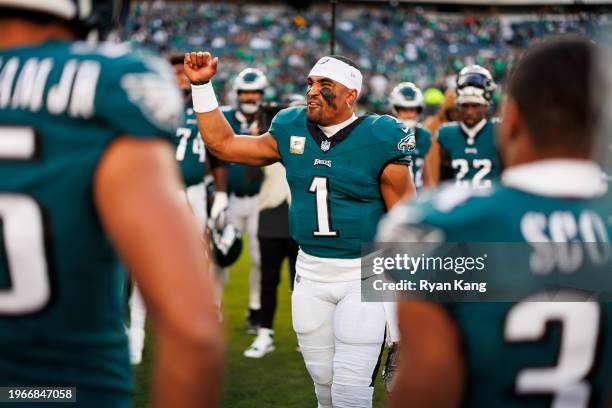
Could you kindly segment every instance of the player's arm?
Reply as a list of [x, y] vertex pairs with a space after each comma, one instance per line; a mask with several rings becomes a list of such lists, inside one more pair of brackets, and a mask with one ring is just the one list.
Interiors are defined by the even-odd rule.
[[381, 194], [387, 209], [391, 209], [395, 204], [401, 200], [407, 200], [415, 196], [416, 192], [416, 188], [414, 184], [412, 174], [409, 166], [405, 164], [391, 163], [386, 166], [381, 174], [380, 185]]
[[425, 158], [425, 162], [428, 176], [426, 180], [424, 175], [424, 185], [427, 187], [434, 187], [440, 184], [440, 179], [439, 171], [440, 165], [440, 152], [439, 154], [440, 147], [436, 137], [432, 136], [432, 143], [428, 153]]
[[[256, 166], [265, 166], [280, 160], [276, 141], [269, 132], [259, 136], [235, 135], [233, 130], [221, 111], [216, 105], [216, 98], [209, 82], [217, 72], [218, 58], [213, 59], [209, 52], [185, 53], [184, 65], [186, 74], [192, 83], [208, 83], [204, 88], [192, 88], [192, 93], [198, 126], [205, 143], [212, 153], [222, 160]], [[206, 106], [200, 107], [198, 103], [201, 99]]]
[[[228, 174], [227, 165], [224, 161], [220, 160], [213, 154], [209, 151], [208, 157], [207, 161], [211, 172], [212, 173], [215, 187], [215, 191], [222, 192], [227, 192], [227, 186]], [[205, 149], [209, 150], [208, 148]]]
[[94, 182], [94, 198], [104, 226], [115, 246], [133, 274], [143, 295], [156, 332], [156, 364], [152, 388], [154, 406], [208, 407], [217, 406], [221, 389], [223, 336], [219, 325], [210, 276], [195, 225], [187, 207], [180, 198], [181, 185], [173, 153], [170, 146], [162, 140], [140, 140], [122, 136], [114, 142], [104, 155], [97, 169]]
[[465, 377], [461, 353], [460, 338], [456, 327], [448, 314], [440, 305], [417, 301], [405, 301], [398, 304], [399, 324], [401, 340], [399, 367], [395, 385], [390, 397], [390, 407], [456, 408], [461, 406]]

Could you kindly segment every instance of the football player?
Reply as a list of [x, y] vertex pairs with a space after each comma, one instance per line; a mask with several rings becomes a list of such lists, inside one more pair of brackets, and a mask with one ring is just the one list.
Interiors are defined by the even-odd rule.
[[362, 86], [362, 74], [350, 59], [340, 56], [328, 56], [318, 60], [308, 75], [307, 106], [285, 108], [274, 117], [269, 131], [260, 136], [237, 136], [219, 109], [210, 81], [217, 72], [218, 60], [206, 52], [185, 54], [185, 70], [192, 83], [193, 100], [200, 131], [209, 149], [223, 160], [240, 162], [251, 165], [267, 165], [282, 160], [291, 192], [290, 223], [291, 235], [300, 247], [296, 267], [296, 276], [292, 298], [292, 319], [306, 367], [312, 377], [319, 407], [368, 407], [372, 405], [373, 381], [384, 341], [385, 317], [382, 304], [361, 302], [361, 244], [373, 239], [377, 223], [384, 213], [403, 197], [414, 194], [415, 189], [409, 170], [415, 143], [413, 132], [402, 123], [389, 116], [372, 115], [356, 117], [354, 107]]
[[[380, 239], [386, 242], [398, 238], [441, 235], [449, 242], [575, 243], [572, 251], [585, 249], [579, 242], [599, 243], [610, 249], [612, 195], [602, 180], [600, 167], [590, 159], [595, 142], [595, 127], [599, 120], [602, 102], [597, 100], [592, 84], [602, 85], [595, 68], [596, 46], [585, 39], [565, 38], [546, 42], [533, 48], [520, 62], [508, 85], [508, 97], [500, 130], [500, 149], [506, 167], [500, 183], [487, 193], [449, 188], [423, 203], [399, 205], [381, 225]], [[531, 301], [529, 297], [515, 303], [480, 303], [458, 302], [441, 305], [419, 301], [403, 301], [398, 308], [402, 341], [400, 366], [391, 400], [393, 406], [464, 407], [603, 407], [612, 375], [612, 304], [592, 301], [563, 302]], [[537, 263], [527, 263], [524, 287], [532, 288], [534, 296], [547, 290], [536, 272]], [[587, 251], [575, 266], [576, 271], [592, 270], [591, 255]], [[557, 279], [570, 273], [550, 269]], [[517, 268], [516, 259], [507, 259], [509, 268]], [[559, 264], [562, 269], [569, 266], [567, 261]]]
[[[185, 116], [183, 121], [176, 130], [176, 136], [173, 140], [175, 147], [175, 158], [179, 164], [189, 206], [196, 219], [200, 235], [204, 238], [207, 222], [207, 195], [204, 180], [204, 175], [208, 168], [212, 175], [215, 187], [214, 199], [211, 209], [211, 222], [220, 228], [224, 227], [228, 203], [227, 192], [227, 167], [213, 155], [207, 154], [204, 144], [199, 134], [195, 117], [192, 107], [190, 82], [184, 73], [182, 53], [169, 56], [168, 60], [174, 70], [174, 76], [183, 98], [185, 106]], [[146, 312], [145, 305], [138, 287], [134, 284], [130, 300], [130, 327], [129, 331], [130, 353], [131, 362], [136, 365], [141, 362], [144, 345]], [[219, 303], [225, 280], [225, 269], [213, 264], [209, 266], [214, 272], [217, 284], [216, 293], [217, 300]]]
[[460, 109], [460, 122], [451, 122], [440, 127], [437, 133], [437, 139], [440, 149], [440, 181], [454, 179], [457, 185], [479, 189], [491, 187], [492, 181], [499, 177], [501, 166], [496, 146], [495, 135], [496, 119], [489, 120], [486, 116], [496, 86], [488, 70], [478, 65], [472, 65], [462, 69], [457, 77], [456, 96], [456, 101]]
[[[247, 331], [252, 334], [256, 334], [260, 323], [261, 295], [261, 272], [259, 242], [257, 236], [257, 231], [259, 210], [259, 192], [263, 179], [263, 173], [259, 167], [235, 163], [229, 163], [228, 170], [228, 189], [230, 193], [229, 206], [229, 220], [248, 236], [249, 252], [251, 260], [251, 268], [249, 274], [249, 308], [247, 316]], [[236, 93], [238, 99], [237, 108], [226, 107], [220, 108], [236, 134], [251, 134], [251, 128], [257, 117], [268, 81], [261, 69], [247, 68], [240, 72], [234, 81], [233, 89]]]
[[389, 103], [391, 107], [393, 115], [400, 120], [408, 127], [414, 129], [416, 141], [415, 153], [412, 171], [415, 185], [417, 190], [431, 185], [426, 165], [425, 159], [429, 152], [432, 143], [430, 131], [422, 126], [420, 120], [420, 116], [424, 108], [424, 100], [422, 91], [411, 82], [402, 82], [393, 89], [389, 97]]
[[117, 250], [135, 277], [150, 310], [157, 336], [157, 351], [153, 400], [157, 406], [212, 406], [219, 397], [221, 361], [221, 334], [201, 244], [186, 205], [175, 192], [181, 187], [170, 141], [181, 114], [180, 97], [167, 62], [123, 45], [77, 41], [90, 35], [101, 38], [128, 13], [127, 1], [86, 1], [0, 0], [0, 209], [0, 385], [14, 387], [39, 386], [76, 386], [76, 407], [130, 407], [133, 387], [124, 322], [124, 275], [119, 273]]
[[204, 234], [207, 219], [206, 202], [206, 190], [204, 184], [204, 174], [209, 170], [214, 180], [215, 192], [210, 213], [210, 217], [213, 224], [221, 228], [224, 226], [228, 206], [227, 185], [227, 166], [213, 155], [207, 153], [206, 148], [198, 132], [196, 120], [191, 101], [191, 90], [189, 81], [184, 72], [183, 59], [182, 53], [170, 56], [169, 61], [173, 68], [176, 81], [182, 93], [185, 106], [185, 120], [177, 129], [174, 140], [176, 148], [176, 160], [179, 162], [190, 206], [196, 216], [201, 233]]

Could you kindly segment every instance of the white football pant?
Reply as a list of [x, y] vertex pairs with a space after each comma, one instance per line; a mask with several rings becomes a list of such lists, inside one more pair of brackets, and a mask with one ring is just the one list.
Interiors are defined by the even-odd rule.
[[[372, 404], [374, 380], [384, 344], [385, 330], [385, 313], [382, 303], [374, 302], [361, 302], [361, 279], [339, 282], [322, 282], [300, 277], [301, 263], [298, 257], [296, 278], [292, 298], [292, 310], [293, 326], [298, 338], [300, 348], [307, 369], [313, 379], [319, 408], [370, 408]], [[330, 263], [328, 272], [333, 273], [334, 264]]]
[[248, 236], [249, 250], [249, 254], [251, 258], [251, 268], [249, 274], [249, 309], [258, 310], [261, 308], [261, 271], [259, 242], [257, 236], [259, 212], [259, 195], [247, 197], [238, 197], [231, 193], [229, 200], [228, 220], [241, 231], [244, 235]]
[[387, 342], [389, 346], [400, 341], [399, 326], [398, 327], [397, 302], [384, 302], [383, 306], [385, 310], [385, 314], [387, 323]]
[[[187, 187], [186, 194], [190, 208], [196, 219], [199, 235], [204, 236], [206, 232], [207, 214], [207, 207], [206, 203], [207, 195], [205, 184], [204, 182]], [[225, 286], [227, 282], [227, 278], [228, 272], [226, 268], [222, 268], [215, 264], [212, 259], [209, 265], [215, 280], [215, 291], [218, 306], [220, 307], [222, 297]]]

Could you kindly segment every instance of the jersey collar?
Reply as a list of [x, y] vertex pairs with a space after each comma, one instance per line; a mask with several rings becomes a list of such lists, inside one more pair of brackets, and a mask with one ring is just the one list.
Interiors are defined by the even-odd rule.
[[502, 173], [502, 184], [508, 187], [513, 188], [537, 195], [552, 197], [583, 198], [592, 198], [600, 196], [607, 192], [607, 184], [602, 170], [595, 162], [588, 160], [566, 159], [550, 159], [509, 167]]
[[459, 123], [460, 127], [463, 132], [467, 137], [467, 141], [470, 146], [474, 143], [474, 140], [482, 130], [483, 130], [487, 123], [487, 119], [484, 118], [474, 126], [470, 128], [460, 121]]
[[354, 128], [355, 129], [367, 116], [361, 116], [357, 118], [328, 138], [318, 125], [314, 122], [307, 120], [307, 126], [309, 133], [324, 153], [328, 151], [347, 138]]

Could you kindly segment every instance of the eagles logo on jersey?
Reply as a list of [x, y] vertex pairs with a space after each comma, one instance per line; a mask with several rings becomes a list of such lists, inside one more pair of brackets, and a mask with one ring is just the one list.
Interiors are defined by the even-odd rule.
[[[414, 135], [393, 117], [373, 115], [360, 117], [329, 139], [316, 124], [308, 121], [306, 117], [306, 107], [292, 107], [279, 112], [271, 123], [270, 132], [277, 142], [291, 190], [292, 202], [290, 209], [290, 232], [305, 253], [323, 258], [360, 258], [361, 243], [372, 240], [379, 220], [386, 210], [379, 188], [379, 176], [386, 165], [393, 162], [410, 165], [415, 146]], [[327, 150], [321, 148], [322, 142], [326, 142]]]

